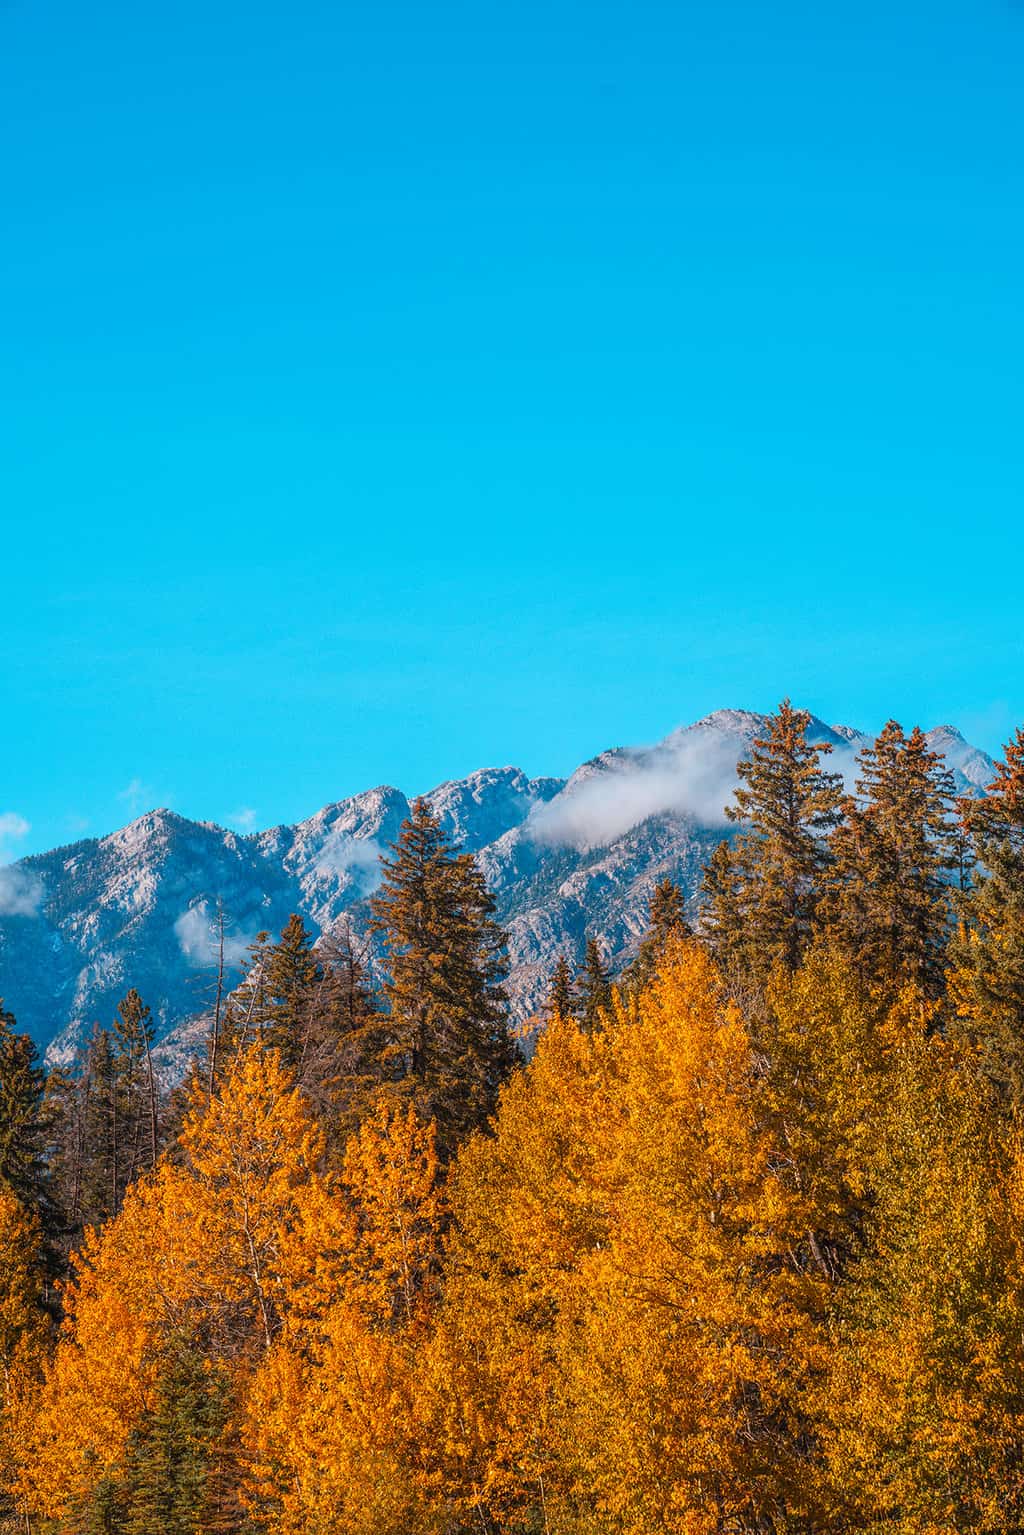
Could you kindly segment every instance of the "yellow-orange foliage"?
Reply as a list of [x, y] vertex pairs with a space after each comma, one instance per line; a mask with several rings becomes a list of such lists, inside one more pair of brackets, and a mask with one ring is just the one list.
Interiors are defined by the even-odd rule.
[[211, 1354], [230, 1363], [241, 1379], [270, 1345], [287, 1299], [282, 1255], [298, 1219], [299, 1205], [317, 1184], [318, 1135], [274, 1054], [252, 1052], [240, 1057], [217, 1099], [195, 1107], [183, 1133], [184, 1164], [161, 1163], [153, 1174], [132, 1186], [120, 1214], [101, 1231], [88, 1234], [65, 1297], [66, 1321], [34, 1410], [32, 1428], [23, 1449], [22, 1492], [29, 1506], [52, 1518], [65, 1517], [122, 1458], [129, 1434], [152, 1403], [162, 1339], [201, 1331]]
[[906, 1535], [936, 1535], [969, 1529], [994, 1534], [1019, 1527], [1024, 1507], [1024, 1160], [1019, 1135], [993, 1135], [988, 1103], [968, 1058], [920, 1025], [915, 1031], [905, 1005], [893, 1030], [887, 1098], [873, 1124], [877, 1138], [872, 1181], [874, 1200], [864, 1254], [851, 1269], [837, 1302], [828, 1377], [817, 1417], [837, 1503], [845, 1504], [863, 1527]]
[[43, 1365], [46, 1343], [46, 1327], [41, 1305], [41, 1238], [38, 1220], [27, 1212], [9, 1189], [0, 1185], [0, 1483], [8, 1489], [15, 1481], [18, 1447], [26, 1430], [27, 1416]]
[[[267, 1527], [281, 1535], [364, 1535], [401, 1535], [442, 1528], [421, 1470], [416, 1389], [418, 1349], [429, 1321], [440, 1236], [441, 1212], [433, 1128], [420, 1124], [413, 1110], [380, 1107], [347, 1145], [340, 1191], [334, 1205], [334, 1231], [345, 1233], [335, 1250], [337, 1261], [316, 1302], [317, 1327], [310, 1328], [312, 1291], [305, 1288], [302, 1308], [284, 1328], [253, 1382], [246, 1400], [246, 1436], [251, 1462], [251, 1498]], [[304, 1240], [315, 1240], [315, 1231], [307, 1224]]]
[[[133, 1187], [118, 1218], [88, 1238], [66, 1295], [67, 1320], [43, 1383], [25, 1408], [33, 1370], [21, 1367], [14, 1395], [22, 1493], [29, 1508], [77, 1529], [75, 1513], [106, 1471], [116, 1474], [130, 1436], [152, 1406], [168, 1338], [189, 1341], [231, 1376], [231, 1454], [238, 1448], [253, 1527], [271, 1535], [494, 1535], [501, 1529], [560, 1535], [719, 1535], [861, 1529], [883, 1535], [995, 1534], [1024, 1524], [1024, 1139], [1003, 1112], [994, 1115], [972, 1051], [942, 1039], [934, 1009], [909, 992], [896, 998], [867, 994], [847, 969], [819, 950], [774, 982], [746, 1016], [699, 944], [673, 939], [653, 980], [592, 1035], [556, 1016], [530, 1062], [505, 1088], [493, 1132], [468, 1144], [443, 1187], [431, 1128], [407, 1109], [380, 1107], [348, 1143], [336, 1177], [324, 1176], [322, 1139], [273, 1052], [245, 1053], [210, 1104], [195, 1103], [177, 1157]], [[10, 1378], [33, 1307], [34, 1227], [0, 1192], [0, 1358]]]
[[475, 1400], [472, 1418], [451, 1413], [446, 1427], [454, 1465], [461, 1445], [479, 1501], [497, 1509], [530, 1500], [555, 1528], [607, 1528], [625, 1532], [718, 1530], [769, 1516], [783, 1489], [796, 1505], [802, 1497], [799, 1397], [817, 1343], [810, 1322], [816, 1284], [789, 1261], [803, 1214], [774, 1171], [771, 1143], [757, 1120], [757, 1075], [749, 1035], [707, 955], [694, 944], [675, 943], [635, 1012], [592, 1039], [559, 1020], [542, 1039], [530, 1071], [505, 1092], [494, 1142], [479, 1142], [460, 1168], [447, 1323], [449, 1357], [464, 1360], [464, 1388]]

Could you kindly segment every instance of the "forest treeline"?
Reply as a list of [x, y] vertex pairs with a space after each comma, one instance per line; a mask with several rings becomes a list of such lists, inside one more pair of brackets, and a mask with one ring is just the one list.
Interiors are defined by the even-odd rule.
[[855, 788], [829, 771], [828, 745], [807, 741], [808, 715], [784, 702], [739, 767], [735, 834], [713, 852], [694, 928], [672, 883], [656, 886], [647, 931], [629, 968], [612, 978], [593, 938], [580, 972], [558, 963], [536, 1048], [525, 1062], [508, 1023], [503, 936], [475, 861], [454, 847], [422, 801], [403, 827], [372, 908], [388, 974], [376, 985], [349, 934], [315, 945], [299, 918], [253, 947], [241, 986], [216, 1002], [207, 1049], [169, 1100], [157, 1090], [150, 1013], [132, 991], [74, 1069], [44, 1074], [9, 1014], [0, 1026], [0, 1479], [7, 1527], [31, 1535], [749, 1535], [1024, 1531], [1024, 730], [1015, 733], [985, 797], [957, 801], [943, 760], [892, 721], [861, 755]]

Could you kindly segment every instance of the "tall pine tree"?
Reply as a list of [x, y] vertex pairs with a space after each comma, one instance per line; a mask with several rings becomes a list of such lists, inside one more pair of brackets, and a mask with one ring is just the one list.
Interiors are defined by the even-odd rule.
[[33, 1041], [28, 1034], [17, 1032], [15, 1016], [4, 1009], [0, 1000], [0, 1182], [10, 1190], [20, 1204], [37, 1218], [43, 1231], [51, 1238], [55, 1233], [58, 1218], [47, 1160], [50, 1127], [44, 1101], [44, 1076]]
[[283, 1062], [297, 1077], [300, 1073], [305, 1055], [311, 1044], [318, 993], [324, 978], [323, 968], [313, 948], [313, 939], [299, 914], [292, 914], [281, 934], [279, 942], [270, 948], [267, 956], [264, 1005], [259, 1022], [265, 1043], [279, 1050]]
[[142, 1169], [155, 1166], [160, 1146], [160, 1132], [158, 1094], [152, 1052], [154, 1034], [150, 1009], [143, 1002], [137, 990], [132, 988], [118, 1005], [113, 1033], [118, 1055], [118, 1089], [121, 1099], [123, 1181], [125, 1188]]
[[[193, 1535], [196, 1530], [211, 1530], [209, 1517], [216, 1505], [218, 1456], [231, 1405], [230, 1384], [225, 1370], [209, 1363], [201, 1350], [184, 1339], [171, 1339], [165, 1347], [153, 1405], [130, 1440], [119, 1493], [123, 1512], [119, 1529], [126, 1535]], [[236, 1518], [242, 1511], [235, 1502]]]
[[825, 771], [821, 760], [831, 752], [831, 743], [807, 740], [811, 716], [785, 699], [769, 721], [766, 735], [753, 741], [750, 757], [738, 764], [739, 785], [726, 817], [746, 828], [731, 846], [723, 841], [705, 872], [703, 927], [714, 953], [734, 980], [761, 982], [776, 964], [794, 971], [809, 943], [829, 857], [826, 837], [840, 819], [841, 776]]
[[517, 1058], [509, 1027], [503, 982], [507, 968], [504, 934], [493, 918], [494, 905], [473, 856], [456, 851], [425, 800], [418, 799], [403, 825], [391, 859], [383, 861], [383, 884], [372, 902], [374, 930], [382, 936], [390, 973], [383, 990], [389, 1011], [389, 1040], [384, 1063], [403, 1096], [411, 1096], [421, 1117], [437, 1119], [439, 1148], [446, 1155], [473, 1130], [484, 1124], [496, 1106], [498, 1092]]
[[544, 1014], [547, 1020], [554, 1018], [570, 1019], [576, 1016], [577, 998], [574, 980], [569, 962], [565, 955], [561, 954], [558, 958], [552, 976], [544, 1008]]
[[586, 943], [584, 963], [577, 979], [576, 987], [578, 999], [577, 1015], [580, 1026], [584, 1033], [593, 1034], [601, 1031], [612, 1002], [612, 989], [609, 971], [604, 961], [597, 940], [591, 936]]
[[1005, 1100], [1018, 1108], [1024, 1106], [1024, 729], [1018, 729], [1008, 744], [984, 799], [961, 801], [962, 815], [972, 836], [979, 863], [974, 887], [958, 901], [960, 922], [952, 947], [953, 970], [949, 981], [960, 1029], [980, 1051], [984, 1069]]
[[647, 930], [640, 944], [636, 957], [628, 968], [625, 977], [626, 990], [631, 995], [635, 995], [650, 983], [657, 971], [659, 963], [671, 939], [692, 937], [692, 930], [685, 916], [685, 903], [682, 891], [674, 881], [666, 877], [656, 884], [649, 903]]
[[951, 826], [952, 775], [917, 727], [907, 737], [897, 722], [890, 720], [874, 743], [862, 749], [856, 799], [847, 799], [845, 819], [829, 841], [834, 864], [830, 889], [821, 911], [823, 927], [831, 946], [864, 980], [895, 987], [909, 982], [933, 997], [941, 992], [950, 924], [950, 878], [957, 866]]

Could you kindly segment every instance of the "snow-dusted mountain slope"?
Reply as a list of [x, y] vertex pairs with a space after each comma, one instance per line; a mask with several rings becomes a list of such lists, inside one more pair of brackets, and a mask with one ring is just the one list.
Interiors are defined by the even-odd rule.
[[[380, 854], [396, 836], [409, 802], [397, 788], [379, 787], [327, 806], [306, 821], [246, 836], [157, 809], [116, 833], [30, 857], [0, 872], [0, 996], [55, 1061], [67, 1059], [96, 1021], [110, 1023], [118, 998], [133, 984], [151, 1005], [162, 1036], [189, 1037], [187, 1022], [209, 1005], [215, 958], [212, 921], [219, 901], [229, 922], [228, 956], [235, 973], [247, 945], [262, 928], [276, 933], [295, 910], [322, 934], [347, 917], [358, 931], [366, 927], [368, 898], [377, 883]], [[426, 797], [460, 844], [477, 854], [509, 935], [512, 993], [518, 1015], [525, 1018], [538, 1006], [559, 953], [579, 959], [587, 934], [598, 935], [613, 966], [627, 960], [638, 941], [652, 888], [666, 874], [677, 880], [694, 906], [702, 867], [725, 828], [722, 811], [735, 785], [735, 765], [765, 724], [762, 715], [725, 709], [672, 733], [654, 747], [611, 749], [579, 767], [569, 779], [529, 779], [517, 768], [485, 769], [432, 790]], [[992, 761], [946, 725], [928, 737], [954, 770], [958, 793], [979, 793], [993, 772]], [[833, 745], [832, 763], [853, 783], [855, 754], [867, 739], [859, 731], [814, 720], [809, 734]]]

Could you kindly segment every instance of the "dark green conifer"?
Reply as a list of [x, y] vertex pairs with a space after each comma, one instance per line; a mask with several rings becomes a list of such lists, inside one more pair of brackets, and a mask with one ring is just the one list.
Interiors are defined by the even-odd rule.
[[16, 1032], [16, 1019], [0, 1003], [0, 1181], [6, 1184], [22, 1205], [37, 1216], [45, 1233], [52, 1237], [58, 1220], [47, 1160], [47, 1150], [50, 1128], [44, 1100], [44, 1075], [34, 1043], [28, 1034]]
[[137, 990], [132, 987], [118, 1005], [113, 1033], [117, 1054], [118, 1091], [121, 1099], [120, 1116], [122, 1127], [120, 1180], [122, 1193], [140, 1172], [155, 1165], [159, 1153], [160, 1137], [160, 1121], [158, 1095], [152, 1052], [154, 1035], [150, 1009], [143, 1002]]
[[737, 764], [740, 785], [725, 815], [745, 828], [732, 845], [722, 842], [705, 871], [703, 929], [716, 956], [735, 980], [761, 982], [776, 964], [794, 971], [808, 946], [829, 858], [826, 836], [838, 823], [842, 796], [840, 775], [824, 770], [821, 759], [831, 752], [831, 743], [808, 741], [809, 713], [792, 707], [787, 698], [769, 720], [766, 735], [753, 741], [750, 757]]
[[502, 983], [507, 970], [504, 934], [493, 918], [494, 904], [472, 856], [458, 852], [423, 799], [415, 801], [389, 859], [384, 861], [382, 887], [372, 901], [373, 929], [382, 936], [390, 973], [383, 989], [389, 1012], [389, 1038], [382, 1064], [385, 1075], [402, 1082], [424, 1116], [437, 1119], [440, 1149], [448, 1155], [465, 1136], [485, 1123], [496, 1106], [498, 1090], [516, 1062]]
[[318, 949], [323, 969], [299, 1084], [326, 1129], [329, 1150], [341, 1154], [348, 1136], [356, 1130], [393, 1074], [390, 1024], [369, 977], [364, 946], [358, 943], [347, 918], [322, 939]]
[[957, 864], [951, 826], [952, 775], [918, 728], [906, 736], [897, 722], [889, 721], [875, 742], [860, 752], [857, 797], [846, 800], [846, 816], [829, 841], [833, 864], [829, 891], [820, 911], [825, 937], [868, 983], [880, 983], [890, 988], [909, 983], [936, 997], [942, 988], [950, 926], [951, 879]]
[[545, 1015], [548, 1019], [556, 1017], [567, 1020], [576, 1017], [576, 994], [571, 970], [567, 957], [562, 953], [556, 962], [544, 1008]]
[[110, 1030], [96, 1026], [86, 1051], [85, 1069], [82, 1075], [82, 1118], [79, 1220], [81, 1227], [101, 1224], [119, 1210], [122, 1185], [120, 1171], [123, 1152], [123, 1131], [116, 1052]]
[[1018, 728], [997, 768], [995, 778], [982, 800], [961, 800], [962, 817], [972, 837], [979, 862], [973, 887], [958, 900], [960, 923], [951, 947], [957, 1026], [979, 1050], [984, 1069], [1004, 1101], [1019, 1109], [1024, 1107], [1024, 729]]
[[612, 1001], [612, 988], [609, 972], [603, 960], [597, 940], [591, 937], [587, 940], [583, 967], [577, 979], [578, 1008], [577, 1013], [581, 1029], [588, 1034], [599, 1032], [604, 1026]]
[[115, 1474], [110, 1473], [101, 1477], [92, 1489], [84, 1507], [79, 1512], [75, 1527], [83, 1535], [125, 1535], [124, 1512], [121, 1484]]
[[156, 1389], [155, 1401], [130, 1439], [118, 1493], [123, 1535], [190, 1535], [210, 1529], [209, 1513], [216, 1489], [219, 1443], [229, 1417], [230, 1392], [227, 1376], [184, 1340], [172, 1340], [167, 1347]]
[[667, 876], [656, 884], [649, 903], [648, 926], [635, 958], [628, 968], [624, 979], [626, 993], [635, 997], [654, 977], [661, 957], [672, 938], [687, 938], [692, 936], [692, 930], [686, 918], [684, 897], [681, 888]]
[[280, 940], [267, 950], [264, 995], [259, 1025], [265, 1043], [279, 1050], [283, 1064], [299, 1077], [304, 1056], [311, 1043], [315, 1014], [325, 973], [313, 948], [314, 939], [299, 914], [292, 914], [281, 934]]

